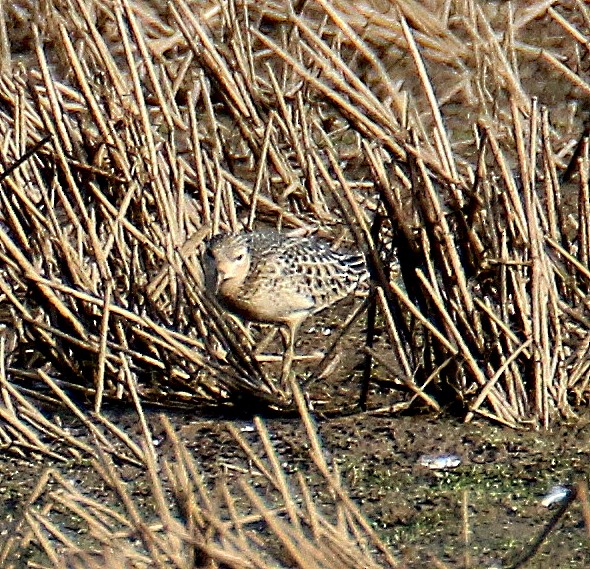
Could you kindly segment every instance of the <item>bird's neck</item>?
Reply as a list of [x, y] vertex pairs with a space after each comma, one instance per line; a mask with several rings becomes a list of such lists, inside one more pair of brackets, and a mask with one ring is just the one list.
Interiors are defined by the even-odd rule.
[[240, 288], [243, 283], [243, 279], [237, 278], [230, 278], [225, 280], [220, 284], [219, 289], [219, 293], [222, 297], [229, 298], [235, 298], [239, 292]]

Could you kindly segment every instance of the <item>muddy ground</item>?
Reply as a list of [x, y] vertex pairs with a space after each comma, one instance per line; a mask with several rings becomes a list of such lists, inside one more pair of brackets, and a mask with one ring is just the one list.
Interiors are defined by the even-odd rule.
[[[316, 412], [317, 425], [327, 458], [337, 464], [345, 487], [389, 547], [407, 567], [432, 567], [432, 555], [450, 567], [507, 567], [540, 533], [557, 509], [542, 506], [542, 500], [552, 486], [587, 480], [590, 461], [589, 422], [583, 419], [574, 427], [565, 426], [550, 432], [515, 431], [478, 420], [467, 425], [445, 413], [437, 415], [413, 409], [402, 415], [373, 412], [401, 399], [397, 391], [374, 386], [369, 397], [369, 411], [325, 417]], [[221, 472], [228, 479], [244, 475], [264, 488], [263, 478], [253, 468], [226, 427], [236, 425], [244, 437], [263, 453], [247, 409], [238, 420], [221, 415], [204, 417], [192, 412], [164, 410], [213, 487]], [[113, 504], [117, 500], [85, 459], [62, 465], [45, 459], [31, 460], [16, 459], [7, 448], [0, 465], [0, 508], [3, 513], [2, 536], [7, 534], [22, 514], [23, 504], [43, 469], [53, 465], [85, 493]], [[590, 566], [589, 536], [582, 522], [580, 505], [575, 502], [550, 534], [535, 558], [523, 567], [545, 568], [562, 567], [580, 568]], [[309, 442], [298, 418], [266, 418], [266, 423], [288, 474], [299, 470], [307, 475], [317, 505], [329, 511], [333, 502], [323, 482], [315, 475], [309, 455]], [[329, 377], [314, 386], [316, 397], [322, 392], [333, 408], [358, 396], [361, 378], [355, 360], [362, 360], [362, 351], [353, 348], [355, 339], [347, 340], [347, 355]], [[298, 352], [307, 353], [312, 346], [322, 349], [318, 334], [328, 343], [341, 319], [340, 310], [350, 310], [346, 304], [307, 323], [298, 344]], [[141, 469], [121, 464], [121, 472], [142, 512], [149, 518], [151, 510], [149, 486]], [[108, 406], [104, 414], [135, 440], [142, 440], [137, 415], [128, 407]], [[461, 458], [461, 465], [449, 470], [432, 470], [419, 464], [421, 456], [452, 453]], [[146, 409], [155, 444], [162, 457], [171, 457], [171, 448], [163, 435], [159, 415], [162, 410]], [[77, 420], [62, 411], [46, 413], [64, 424], [74, 436], [93, 442]], [[32, 561], [47, 562], [34, 544], [22, 553], [18, 568]], [[295, 362], [296, 370], [302, 379], [309, 378], [310, 363]], [[78, 532], [79, 545], [84, 546], [84, 533]]]
[[[590, 460], [589, 427], [565, 428], [549, 433], [519, 432], [477, 422], [467, 425], [448, 417], [377, 417], [369, 415], [358, 415], [317, 422], [325, 449], [339, 467], [345, 486], [387, 544], [410, 567], [431, 567], [430, 556], [434, 556], [451, 567], [463, 567], [467, 555], [472, 567], [502, 567], [538, 536], [555, 511], [540, 505], [551, 486], [587, 479]], [[174, 414], [169, 416], [211, 480], [221, 472], [233, 477], [248, 470], [249, 464], [228, 431], [226, 421]], [[574, 503], [527, 567], [562, 567], [581, 568], [590, 566], [590, 548], [579, 505]], [[6, 457], [0, 463], [0, 504], [5, 535], [10, 522], [22, 515], [23, 498], [28, 496], [42, 469], [50, 464]], [[301, 425], [297, 420], [268, 420], [268, 425], [278, 450], [291, 471], [309, 469], [308, 447]], [[88, 465], [72, 464], [68, 466], [54, 465], [85, 492], [113, 503], [111, 493]], [[433, 471], [418, 464], [421, 455], [451, 451], [462, 458], [461, 466], [449, 471]], [[139, 505], [150, 499], [141, 470], [122, 466], [125, 479], [135, 487], [133, 494]], [[119, 426], [129, 432], [138, 431], [136, 416], [120, 412], [116, 418]], [[22, 553], [22, 568], [30, 561], [43, 559], [35, 546]], [[318, 503], [325, 499], [328, 508], [331, 502], [323, 485], [312, 486]], [[468, 505], [469, 543], [465, 543], [462, 511], [464, 502]], [[256, 433], [248, 434], [250, 422], [239, 421], [245, 436], [255, 440]], [[157, 416], [152, 415], [155, 439], [159, 441]]]

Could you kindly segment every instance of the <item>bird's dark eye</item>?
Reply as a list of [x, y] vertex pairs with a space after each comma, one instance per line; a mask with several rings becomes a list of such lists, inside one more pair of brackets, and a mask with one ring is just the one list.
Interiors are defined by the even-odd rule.
[[244, 259], [245, 255], [243, 252], [235, 257], [235, 260], [238, 262], [242, 261]]

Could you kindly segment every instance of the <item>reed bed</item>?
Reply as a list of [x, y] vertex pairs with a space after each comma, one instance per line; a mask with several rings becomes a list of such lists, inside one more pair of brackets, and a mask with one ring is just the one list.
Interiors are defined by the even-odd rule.
[[[188, 2], [49, 0], [4, 6], [0, 23], [0, 157], [4, 166], [0, 199], [0, 286], [3, 328], [0, 338], [0, 441], [5, 452], [60, 461], [88, 459], [119, 502], [106, 505], [72, 484], [56, 469], [45, 472], [0, 551], [0, 566], [9, 566], [33, 543], [50, 567], [134, 566], [329, 567], [400, 567], [340, 486], [336, 470], [327, 465], [296, 382], [288, 395], [256, 356], [257, 330], [244, 327], [204, 295], [199, 259], [204, 240], [213, 233], [267, 226], [318, 234], [364, 251], [374, 283], [366, 304], [366, 338], [347, 333], [326, 355], [332, 358], [352, 342], [367, 355], [358, 406], [383, 413], [415, 407], [450, 408], [468, 421], [476, 415], [513, 427], [550, 427], [555, 421], [574, 418], [588, 401], [590, 241], [588, 129], [583, 114], [590, 87], [586, 77], [590, 14], [582, 1], [516, 3], [497, 8], [468, 1], [424, 2]], [[334, 499], [325, 513], [300, 475], [288, 481], [261, 421], [255, 423], [266, 453], [264, 459], [233, 431], [257, 473], [273, 488], [262, 497], [248, 477], [233, 486], [222, 480], [213, 495], [203, 482], [199, 467], [163, 419], [173, 452], [170, 458], [157, 454], [142, 409], [144, 403], [181, 407], [250, 408], [258, 412], [301, 413], [311, 442], [311, 459]], [[115, 465], [123, 463], [146, 469], [154, 505], [150, 515], [139, 509]], [[100, 413], [107, 401], [129, 401], [138, 413], [144, 436], [139, 444]], [[65, 408], [82, 422], [96, 441], [91, 445], [45, 417], [44, 406]], [[83, 550], [63, 524], [64, 517], [86, 532], [93, 544]], [[373, 386], [391, 389], [391, 406], [373, 408]]]
[[[199, 256], [210, 234], [271, 226], [287, 231], [313, 232], [364, 251], [374, 280], [370, 296], [359, 309], [366, 337], [345, 330], [317, 370], [302, 379], [314, 404], [312, 386], [330, 375], [330, 362], [352, 345], [366, 357], [356, 407], [383, 414], [415, 407], [450, 408], [468, 421], [477, 415], [513, 427], [550, 427], [555, 421], [575, 419], [588, 399], [590, 240], [588, 129], [583, 102], [589, 95], [587, 53], [590, 13], [581, 1], [505, 3], [391, 1], [179, 2], [51, 0], [2, 5], [0, 28], [0, 154], [3, 170], [0, 198], [0, 442], [4, 453], [58, 463], [87, 460], [112, 494], [110, 503], [71, 483], [58, 467], [47, 470], [9, 528], [0, 551], [0, 567], [14, 567], [31, 547], [40, 552], [42, 567], [355, 567], [400, 567], [341, 486], [336, 467], [328, 465], [297, 384], [282, 394], [272, 367], [259, 362], [255, 349], [260, 332], [231, 318], [204, 294]], [[231, 431], [253, 467], [246, 477], [223, 478], [212, 492], [197, 464], [163, 417], [170, 455], [157, 452], [142, 407], [146, 403], [186, 408], [255, 409], [260, 413], [300, 413], [310, 445], [310, 460], [332, 499], [320, 506], [302, 473], [288, 476], [260, 419], [254, 422], [265, 453], [254, 449], [237, 430]], [[108, 402], [124, 400], [134, 406], [144, 435], [139, 442], [100, 413]], [[136, 502], [119, 469], [122, 464], [146, 470], [151, 502], [149, 508]], [[43, 411], [62, 407], [77, 418], [93, 439], [74, 436]], [[391, 400], [375, 404], [374, 386], [389, 390]], [[587, 525], [588, 507], [583, 488], [579, 495]]]
[[[253, 406], [258, 410], [293, 411], [294, 401], [277, 388], [276, 378], [256, 357], [252, 335], [204, 295], [199, 258], [203, 241], [212, 233], [272, 225], [342, 240], [365, 251], [375, 281], [368, 309], [365, 373], [359, 404], [370, 407], [371, 386], [387, 375], [402, 407], [454, 408], [468, 420], [476, 414], [513, 427], [531, 424], [547, 428], [556, 418], [571, 418], [588, 397], [588, 155], [585, 130], [571, 121], [582, 113], [576, 105], [553, 112], [527, 91], [522, 69], [538, 66], [571, 97], [587, 97], [589, 86], [583, 74], [588, 12], [580, 2], [528, 3], [491, 15], [472, 2], [430, 3], [431, 13], [413, 1], [354, 5], [343, 2], [177, 3], [161, 6], [127, 0], [99, 3], [46, 1], [40, 13], [25, 1], [16, 12], [4, 11], [3, 71], [0, 80], [3, 180], [0, 210], [1, 290], [8, 366], [1, 372], [7, 409], [14, 397], [35, 392], [49, 401], [59, 401], [63, 390], [80, 395], [99, 413], [106, 397], [180, 406]], [[539, 21], [563, 37], [559, 46], [544, 50], [531, 40]], [[384, 328], [388, 341], [374, 346], [375, 326]], [[28, 13], [25, 31], [9, 27]]]
[[327, 462], [312, 420], [306, 409], [302, 392], [295, 386], [294, 394], [310, 441], [310, 463], [326, 486], [324, 503], [319, 504], [302, 473], [287, 474], [274, 447], [265, 424], [258, 418], [254, 424], [265, 452], [254, 448], [235, 427], [229, 429], [252, 465], [248, 476], [222, 477], [213, 492], [200, 465], [180, 441], [164, 414], [161, 419], [170, 449], [167, 454], [156, 450], [147, 430], [141, 438], [141, 447], [149, 493], [149, 505], [122, 478], [119, 467], [98, 447], [92, 466], [106, 487], [101, 499], [69, 480], [55, 468], [47, 469], [7, 533], [8, 537], [0, 548], [0, 567], [12, 567], [20, 555], [35, 545], [45, 566], [58, 568], [127, 567], [210, 567], [261, 568], [298, 566], [310, 569], [324, 567], [364, 567], [376, 569], [400, 566], [342, 487], [336, 470]]

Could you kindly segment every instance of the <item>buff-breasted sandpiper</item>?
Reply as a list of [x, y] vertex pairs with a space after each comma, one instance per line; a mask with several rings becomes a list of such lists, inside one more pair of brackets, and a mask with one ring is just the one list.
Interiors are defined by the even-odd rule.
[[258, 231], [253, 233], [223, 234], [213, 237], [207, 244], [203, 263], [207, 290], [215, 295], [224, 307], [248, 320], [282, 325], [285, 348], [281, 378], [284, 385], [289, 375], [293, 359], [295, 337], [301, 323], [310, 315], [318, 312], [344, 298], [368, 280], [368, 273], [363, 255], [347, 251], [332, 249], [329, 242], [315, 237], [290, 236], [274, 231]]

